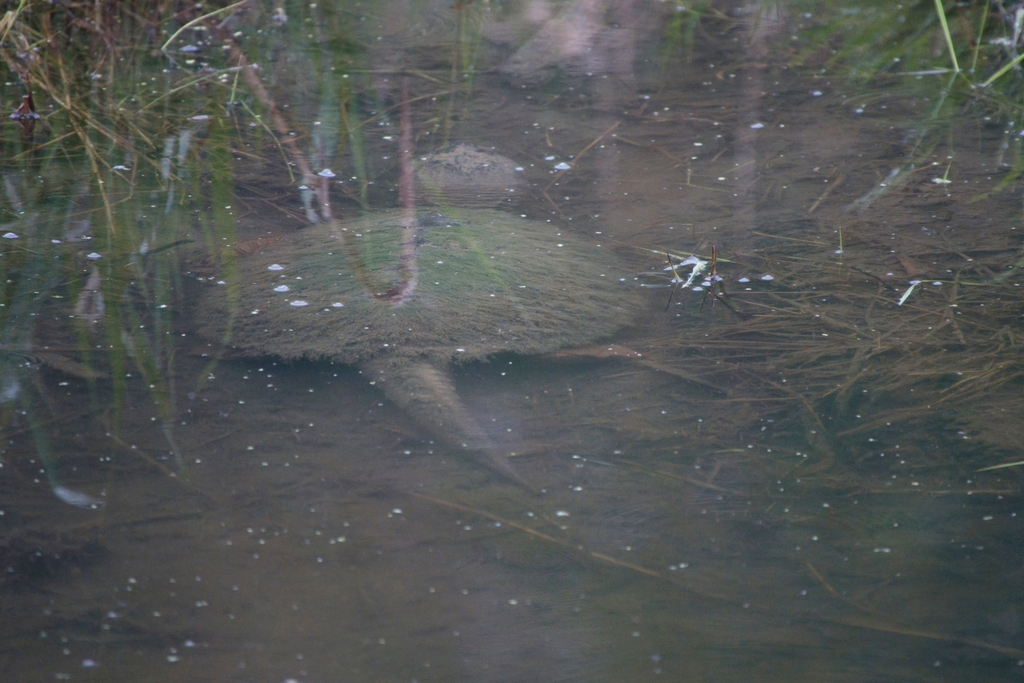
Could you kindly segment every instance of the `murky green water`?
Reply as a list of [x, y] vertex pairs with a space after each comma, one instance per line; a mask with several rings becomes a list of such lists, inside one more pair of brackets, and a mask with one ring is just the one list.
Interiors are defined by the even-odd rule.
[[[253, 3], [206, 17], [218, 7], [105, 4], [10, 7], [2, 49], [13, 71], [0, 96], [13, 113], [31, 85], [34, 111], [4, 125], [0, 257], [0, 512], [0, 678], [15, 681], [948, 681], [1024, 679], [1022, 454], [1024, 401], [1020, 104], [1014, 85], [972, 90], [1011, 58], [989, 41], [974, 55], [979, 6], [947, 8], [964, 75], [917, 72], [949, 66], [941, 26], [928, 2], [899, 13], [795, 5], [697, 5], [607, 0], [444, 2]], [[452, 364], [455, 399], [424, 379], [430, 401], [466, 411], [468, 423], [437, 427], [429, 410], [391, 401], [367, 368], [323, 357], [279, 361], [289, 335], [315, 337], [292, 302], [301, 283], [265, 303], [266, 338], [231, 316], [254, 316], [243, 278], [251, 258], [286, 263], [311, 222], [350, 219], [377, 209], [413, 208], [402, 135], [416, 160], [463, 140], [513, 159], [525, 180], [495, 210], [549, 226], [551, 242], [601, 250], [601, 260], [576, 258], [527, 283], [552, 300], [593, 280], [593, 262], [620, 288], [631, 324], [606, 323], [606, 343], [589, 344], [585, 307], [544, 352], [522, 355], [524, 331], [487, 360]], [[396, 339], [412, 356], [469, 343], [458, 331], [483, 319], [501, 328], [521, 301], [501, 288], [509, 313], [475, 304], [440, 306], [419, 290], [432, 329]], [[984, 36], [1015, 35], [993, 9]], [[507, 459], [514, 477], [489, 467], [479, 451]], [[365, 282], [361, 302], [397, 305]], [[351, 301], [313, 316], [363, 315]], [[444, 378], [453, 350], [426, 358]], [[528, 305], [526, 320], [540, 330], [552, 320]], [[429, 225], [410, 243], [428, 253]], [[706, 270], [689, 279], [695, 254]]]

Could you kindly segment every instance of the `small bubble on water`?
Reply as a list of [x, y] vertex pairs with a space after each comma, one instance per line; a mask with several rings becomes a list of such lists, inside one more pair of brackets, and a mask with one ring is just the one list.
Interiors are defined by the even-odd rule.
[[760, 280], [765, 281], [773, 281], [774, 277], [769, 274], [768, 274], [761, 276]]
[[269, 266], [268, 265], [268, 270], [275, 271], [279, 271], [285, 269], [282, 265], [274, 263]]
[[332, 178], [336, 177], [336, 174], [332, 172], [330, 168], [326, 168], [322, 170], [316, 174], [321, 177], [328, 178]]
[[278, 286], [273, 288], [273, 291], [278, 292], [286, 292], [290, 291], [290, 287], [286, 285], [280, 285]]
[[751, 125], [750, 128], [756, 130], [764, 128], [764, 124], [759, 122]]
[[294, 307], [301, 307], [308, 306], [308, 302], [301, 300], [295, 300], [290, 302], [290, 305]]
[[561, 171], [568, 170], [572, 167], [570, 165], [564, 162], [561, 162], [553, 167], [555, 168], [553, 169]]

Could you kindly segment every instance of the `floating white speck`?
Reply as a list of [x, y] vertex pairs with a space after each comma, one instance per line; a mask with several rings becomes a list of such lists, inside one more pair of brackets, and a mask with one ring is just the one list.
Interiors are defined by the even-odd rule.
[[570, 516], [570, 513], [566, 511], [562, 510], [559, 510], [555, 512], [557, 518], [558, 517], [566, 517]]
[[568, 170], [572, 167], [570, 165], [564, 162], [561, 162], [553, 167], [555, 168], [553, 169], [561, 171]]
[[92, 668], [97, 666], [96, 661], [91, 659], [84, 659], [81, 664], [83, 668]]
[[181, 48], [179, 52], [186, 53], [194, 53], [199, 51], [198, 47], [194, 45], [186, 45]]
[[290, 305], [294, 307], [303, 307], [308, 306], [308, 302], [307, 302], [303, 300], [294, 300], [290, 302]]
[[332, 303], [332, 307], [335, 308], [340, 308], [344, 306], [344, 304], [340, 302], [334, 302], [336, 303]]
[[457, 347], [456, 352], [462, 353], [465, 352], [465, 349], [463, 348], [458, 348]]
[[934, 286], [941, 286], [943, 282], [939, 281], [933, 281], [931, 284]]
[[87, 255], [87, 258], [92, 260], [96, 260], [102, 258], [102, 255], [96, 252], [92, 252]]
[[773, 281], [774, 277], [769, 274], [768, 274], [761, 276], [760, 280], [765, 281]]
[[546, 156], [545, 159], [547, 161], [551, 161], [555, 160], [556, 157], [554, 156]]
[[940, 178], [936, 177], [930, 181], [935, 184], [946, 185], [951, 184], [951, 181], [946, 178]]
[[738, 282], [742, 283], [746, 283], [750, 282], [749, 278], [745, 277], [743, 277], [738, 279]]
[[210, 116], [208, 115], [198, 115], [191, 117], [191, 120], [196, 121], [204, 121], [209, 120]]
[[284, 269], [284, 267], [280, 265], [275, 263], [268, 266], [268, 270], [275, 271], [279, 271]]
[[862, 108], [858, 108], [853, 111], [857, 114], [862, 114], [864, 113], [864, 109]]
[[278, 286], [273, 288], [273, 291], [278, 292], [286, 292], [290, 291], [290, 287], [287, 285], [280, 285]]
[[515, 167], [514, 171], [515, 170], [517, 172], [523, 172], [525, 168], [521, 167]]
[[329, 168], [325, 168], [316, 174], [321, 177], [328, 178], [332, 178], [336, 177], [336, 174], [332, 172]]
[[756, 130], [764, 128], [764, 124], [759, 122], [751, 125], [750, 128]]
[[700, 292], [704, 291], [704, 287], [700, 286], [694, 286], [693, 288], [692, 286], [692, 291], [696, 292]]
[[303, 190], [304, 191], [309, 189], [308, 186], [304, 185], [300, 185], [298, 188], [299, 190]]
[[62, 486], [57, 486], [52, 489], [55, 496], [67, 504], [86, 509], [103, 509], [105, 502], [103, 499], [97, 498], [84, 493], [72, 490]]
[[114, 171], [127, 171], [131, 170], [130, 168], [120, 164], [112, 167]]
[[20, 237], [15, 233], [11, 232], [6, 232], [8, 233], [3, 234], [3, 238], [8, 239], [16, 239]]
[[822, 91], [818, 90], [814, 90], [816, 91], [812, 91], [811, 95], [814, 97], [819, 97], [823, 95]]

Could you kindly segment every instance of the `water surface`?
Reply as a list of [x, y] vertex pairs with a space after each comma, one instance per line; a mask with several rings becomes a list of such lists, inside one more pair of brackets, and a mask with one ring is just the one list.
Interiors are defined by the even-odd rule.
[[[3, 325], [0, 355], [2, 638], [0, 666], [11, 681], [523, 681], [716, 680], [857, 681], [1020, 680], [1024, 673], [1020, 486], [1022, 439], [1020, 136], [1008, 108], [972, 98], [947, 74], [910, 76], [895, 67], [868, 80], [853, 79], [854, 61], [832, 59], [843, 30], [850, 50], [863, 49], [847, 24], [808, 14], [798, 5], [681, 7], [627, 1], [254, 3], [174, 32], [215, 7], [188, 8], [178, 16], [114, 15], [103, 29], [71, 28], [75, 7], [19, 15], [6, 51], [24, 72], [0, 91], [13, 112], [31, 82], [39, 121], [9, 122], [3, 148]], [[357, 368], [325, 359], [290, 361], [233, 354], [228, 324], [211, 326], [199, 303], [210, 287], [232, 288], [238, 260], [323, 218], [325, 199], [335, 220], [400, 206], [402, 111], [418, 157], [466, 140], [520, 163], [529, 187], [497, 208], [616, 253], [616, 278], [637, 300], [634, 323], [599, 346], [532, 356], [505, 354], [454, 368], [461, 401], [530, 486], [502, 477], [397, 407]], [[37, 62], [14, 49], [61, 29], [71, 43], [40, 50]], [[709, 267], [713, 249], [717, 281], [688, 280], [694, 254]], [[238, 66], [257, 63], [261, 90]], [[571, 270], [558, 274], [567, 288], [582, 277]], [[75, 71], [62, 90], [58, 68]]]

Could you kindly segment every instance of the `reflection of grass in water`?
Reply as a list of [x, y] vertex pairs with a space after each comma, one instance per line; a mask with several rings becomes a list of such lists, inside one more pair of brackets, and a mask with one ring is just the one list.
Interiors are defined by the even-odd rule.
[[[251, 207], [239, 187], [265, 187], [264, 158], [286, 157], [279, 126], [246, 124], [241, 113], [259, 114], [268, 122], [268, 99], [244, 93], [246, 82], [222, 56], [236, 53], [218, 49], [230, 32], [219, 33], [204, 19], [185, 29], [180, 23], [198, 16], [138, 15], [120, 3], [97, 19], [92, 5], [69, 3], [54, 8], [26, 3], [4, 17], [1, 28], [9, 40], [0, 54], [31, 91], [43, 119], [36, 123], [34, 138], [6, 139], [4, 166], [15, 169], [31, 162], [48, 187], [47, 202], [32, 201], [26, 214], [42, 228], [27, 230], [24, 216], [8, 226], [46, 245], [41, 252], [12, 243], [5, 262], [4, 315], [22, 326], [9, 326], [5, 346], [28, 353], [43, 346], [60, 346], [63, 356], [35, 357], [57, 369], [82, 368], [76, 373], [90, 383], [94, 410], [101, 411], [102, 395], [110, 390], [109, 422], [101, 428], [117, 438], [133, 374], [146, 384], [171, 450], [180, 458], [174, 437], [175, 358], [180, 345], [177, 316], [182, 305], [181, 248], [189, 239], [204, 246], [230, 290], [234, 285], [235, 233], [236, 217]], [[290, 103], [301, 119], [320, 122], [294, 144], [319, 168], [341, 163], [345, 184], [336, 189], [365, 205], [370, 181], [379, 172], [367, 146], [366, 126], [385, 121], [389, 112], [370, 85], [371, 71], [363, 65], [350, 14], [339, 7], [311, 5], [274, 30], [246, 32], [244, 47], [298, 95]], [[475, 23], [464, 17], [459, 42], [461, 71], [475, 59]], [[59, 314], [68, 324], [36, 326], [35, 315], [62, 302], [76, 307], [74, 318]], [[240, 171], [242, 160], [260, 165], [256, 174]], [[73, 229], [92, 239], [74, 242], [68, 237]], [[243, 23], [259, 13], [234, 16], [230, 21]], [[40, 405], [23, 392], [22, 407]], [[261, 199], [286, 214], [295, 210]], [[30, 381], [19, 382], [21, 392], [33, 391]], [[4, 373], [19, 377], [16, 361]], [[59, 202], [53, 188], [68, 188]], [[53, 268], [52, 253], [60, 253], [59, 268]], [[230, 104], [225, 112], [219, 105], [226, 95]], [[21, 216], [12, 201], [11, 216]], [[102, 258], [85, 259], [92, 250]]]
[[[60, 349], [60, 355], [38, 353], [37, 360], [90, 381], [94, 403], [100, 400], [95, 381], [102, 374], [111, 376], [111, 431], [116, 437], [127, 394], [127, 376], [137, 371], [146, 383], [172, 452], [180, 458], [173, 436], [175, 331], [174, 316], [181, 284], [176, 246], [189, 236], [189, 220], [178, 207], [182, 198], [203, 196], [196, 146], [202, 145], [207, 126], [199, 122], [183, 126], [179, 133], [162, 134], [163, 123], [125, 104], [138, 104], [141, 90], [151, 94], [149, 81], [130, 78], [136, 71], [120, 68], [126, 62], [159, 71], [136, 36], [154, 31], [157, 26], [128, 13], [105, 17], [110, 23], [79, 22], [76, 12], [88, 9], [74, 4], [59, 10], [6, 15], [12, 49], [3, 50], [3, 57], [31, 89], [37, 108], [49, 114], [35, 126], [34, 138], [8, 142], [3, 165], [13, 170], [31, 165], [49, 193], [26, 199], [25, 211], [19, 211], [8, 182], [8, 211], [18, 217], [12, 225], [25, 239], [11, 245], [12, 254], [21, 248], [26, 258], [6, 258], [5, 274], [12, 285], [5, 290], [8, 330], [19, 329], [18, 340], [5, 339], [6, 344], [31, 356], [36, 349]], [[27, 410], [37, 410], [46, 388], [23, 381], [18, 399]], [[179, 108], [202, 109], [206, 98], [179, 96], [174, 101]], [[41, 458], [50, 458], [49, 447], [37, 438]], [[49, 313], [68, 324], [39, 323]], [[97, 41], [111, 50], [90, 51]]]

